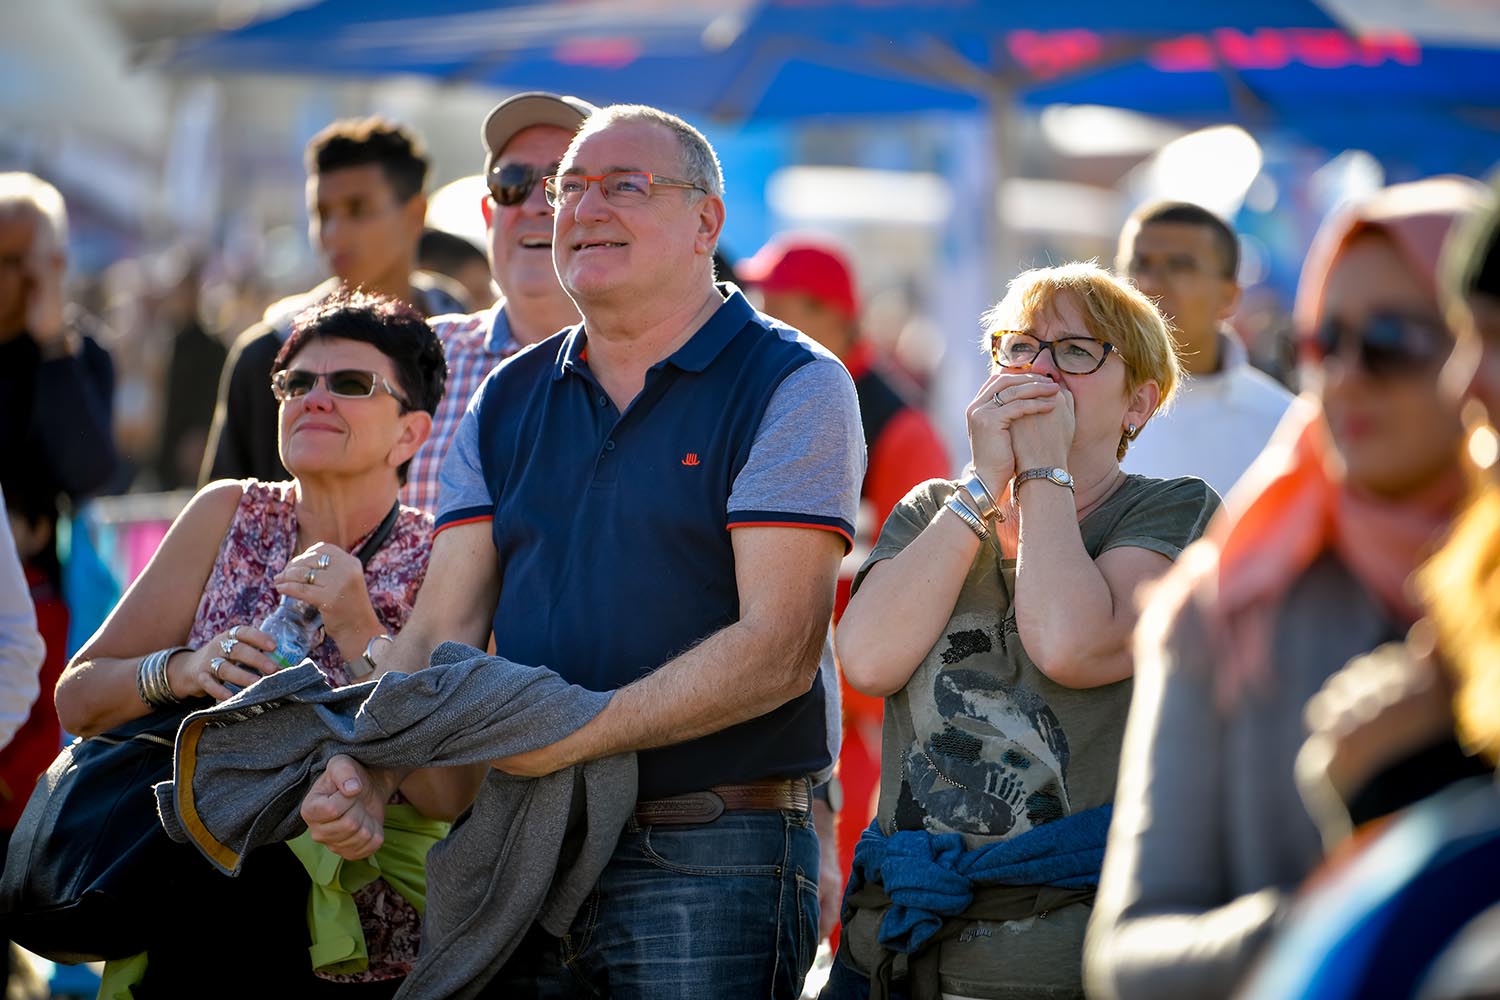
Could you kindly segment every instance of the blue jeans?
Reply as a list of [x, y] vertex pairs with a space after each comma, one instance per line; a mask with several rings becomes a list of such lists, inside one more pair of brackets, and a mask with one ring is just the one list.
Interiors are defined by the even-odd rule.
[[629, 822], [606, 869], [565, 936], [558, 940], [535, 927], [484, 993], [484, 997], [531, 998], [611, 997], [617, 1000], [746, 1000], [766, 997], [796, 1000], [818, 945], [818, 844], [809, 815], [794, 812], [733, 810], [706, 824], [641, 826]]

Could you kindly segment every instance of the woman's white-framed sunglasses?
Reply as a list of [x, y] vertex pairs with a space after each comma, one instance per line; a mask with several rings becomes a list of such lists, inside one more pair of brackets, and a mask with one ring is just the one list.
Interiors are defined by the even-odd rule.
[[370, 398], [378, 387], [392, 396], [406, 409], [412, 408], [383, 376], [375, 372], [351, 369], [344, 369], [327, 372], [318, 372], [302, 369], [284, 369], [274, 373], [271, 380], [272, 393], [280, 401], [299, 398], [311, 392], [319, 380], [324, 380], [330, 393], [340, 398]]

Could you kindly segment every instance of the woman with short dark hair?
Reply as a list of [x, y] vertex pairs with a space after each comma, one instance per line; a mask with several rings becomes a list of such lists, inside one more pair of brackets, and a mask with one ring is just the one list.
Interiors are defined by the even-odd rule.
[[[324, 636], [308, 654], [332, 685], [344, 685], [366, 673], [382, 639], [405, 625], [424, 575], [431, 546], [432, 518], [396, 500], [408, 462], [428, 436], [447, 373], [441, 346], [421, 316], [395, 301], [355, 293], [320, 304], [300, 315], [276, 360], [270, 387], [280, 401], [279, 454], [295, 478], [288, 483], [219, 480], [201, 489], [175, 521], [155, 555], [98, 631], [74, 657], [55, 690], [58, 713], [68, 731], [88, 736], [191, 698], [221, 700], [276, 670], [274, 638], [257, 628], [285, 596], [309, 603], [320, 613]], [[258, 956], [243, 973], [220, 967], [231, 982], [198, 983], [205, 994], [286, 985], [298, 997], [332, 983], [365, 984], [360, 993], [392, 993], [416, 956], [420, 906], [379, 878], [353, 893], [365, 939], [348, 954], [324, 947], [330, 958], [316, 979], [306, 951], [264, 962]], [[175, 995], [192, 955], [215, 956], [245, 940], [255, 955], [256, 927], [242, 926], [243, 940], [218, 925], [202, 948], [179, 948], [184, 938], [195, 943], [194, 927], [164, 928], [162, 945], [150, 950], [153, 960], [136, 995]], [[299, 922], [308, 908], [306, 899], [289, 901], [286, 919]], [[268, 967], [304, 970], [301, 979], [277, 980]], [[212, 924], [213, 913], [190, 915]]]

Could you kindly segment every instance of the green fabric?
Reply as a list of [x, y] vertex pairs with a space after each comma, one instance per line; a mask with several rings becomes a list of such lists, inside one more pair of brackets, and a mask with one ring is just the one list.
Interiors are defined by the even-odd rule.
[[104, 968], [96, 1000], [133, 1000], [133, 988], [143, 980], [148, 962], [148, 952], [142, 952], [128, 958], [106, 962]]
[[[976, 889], [972, 903], [958, 917], [946, 921], [935, 937], [921, 950], [911, 955], [892, 952], [877, 944], [878, 964], [870, 974], [870, 1000], [889, 1000], [893, 984], [905, 982], [907, 994], [914, 1000], [941, 1000], [939, 961], [941, 943], [961, 935], [969, 921], [1010, 922], [1023, 920], [1076, 904], [1091, 904], [1095, 894], [1095, 889], [1067, 889], [1048, 886], [1022, 886], [994, 885]], [[893, 903], [878, 882], [868, 882], [844, 900], [844, 906], [874, 913], [877, 923]]]
[[419, 912], [425, 914], [426, 888], [425, 860], [429, 848], [447, 835], [451, 824], [424, 817], [409, 805], [399, 804], [386, 807], [383, 845], [369, 858], [354, 861], [343, 859], [326, 847], [313, 842], [307, 832], [287, 843], [312, 880], [307, 909], [313, 967], [322, 973], [351, 974], [368, 969], [367, 947], [353, 894], [381, 877]]
[[[1124, 725], [1133, 687], [1131, 680], [1082, 690], [1058, 685], [1039, 670], [1020, 641], [1014, 606], [1016, 560], [999, 560], [992, 545], [980, 545], [941, 636], [902, 689], [885, 700], [878, 823], [883, 833], [912, 829], [961, 834], [968, 851], [1014, 837], [1042, 823], [1113, 802]], [[947, 991], [985, 1000], [1082, 995], [1080, 952], [1090, 907], [1072, 904], [1049, 910], [1048, 915], [997, 919], [975, 916], [948, 922], [954, 931], [932, 946]], [[1218, 505], [1217, 495], [1199, 478], [1164, 480], [1130, 476], [1078, 524], [1083, 548], [1093, 560], [1114, 548], [1139, 547], [1172, 559], [1201, 533]], [[951, 482], [931, 481], [913, 490], [892, 512], [854, 587], [875, 563], [898, 555], [928, 527], [957, 487]], [[881, 962], [874, 911], [860, 910], [843, 931], [850, 956], [861, 969], [874, 970]], [[1028, 503], [1066, 498], [1066, 490], [1030, 493]]]

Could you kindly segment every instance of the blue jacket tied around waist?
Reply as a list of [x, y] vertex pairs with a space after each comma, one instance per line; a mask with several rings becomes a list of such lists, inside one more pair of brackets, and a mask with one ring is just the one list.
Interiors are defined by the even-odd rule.
[[[942, 927], [944, 920], [962, 914], [972, 902], [975, 889], [991, 885], [1046, 886], [1081, 889], [1097, 887], [1113, 806], [1104, 805], [1044, 824], [1014, 838], [973, 850], [965, 850], [961, 834], [902, 830], [887, 836], [873, 822], [857, 842], [846, 899], [870, 881], [880, 883], [893, 903], [880, 923], [878, 938], [884, 948], [909, 955], [919, 951]], [[846, 905], [844, 919], [851, 915]]]

